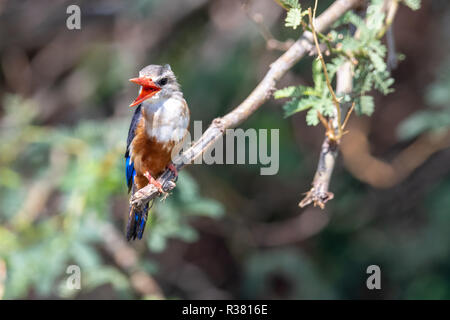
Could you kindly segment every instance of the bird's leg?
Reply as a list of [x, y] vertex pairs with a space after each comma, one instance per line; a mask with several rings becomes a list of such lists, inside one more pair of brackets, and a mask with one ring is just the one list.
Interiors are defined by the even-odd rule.
[[165, 193], [162, 187], [161, 183], [152, 177], [149, 171], [146, 171], [143, 175], [148, 179], [149, 183], [153, 185], [157, 188], [160, 193], [165, 194]]
[[167, 167], [175, 176], [176, 179], [178, 176], [178, 172], [175, 166], [173, 165], [175, 164], [170, 163]]
[[175, 176], [173, 182], [176, 182], [178, 179], [178, 171], [176, 167], [173, 163], [171, 163], [167, 166], [167, 170], [168, 168], [174, 175]]

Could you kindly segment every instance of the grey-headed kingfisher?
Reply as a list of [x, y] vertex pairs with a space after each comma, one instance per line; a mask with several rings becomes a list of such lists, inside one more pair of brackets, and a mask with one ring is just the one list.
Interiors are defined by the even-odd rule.
[[[139, 77], [130, 79], [130, 81], [140, 85], [139, 96], [129, 105], [136, 108], [129, 129], [125, 156], [126, 162], [126, 178], [128, 187], [131, 194], [151, 183], [161, 191], [163, 186], [156, 180], [167, 168], [177, 173], [171, 161], [173, 156], [177, 155], [181, 148], [184, 139], [188, 131], [190, 114], [188, 106], [175, 76], [170, 66], [167, 64], [163, 66], [157, 65], [148, 65], [139, 72]], [[127, 239], [141, 239], [148, 217], [149, 205], [144, 210], [138, 211], [130, 206], [127, 228]]]

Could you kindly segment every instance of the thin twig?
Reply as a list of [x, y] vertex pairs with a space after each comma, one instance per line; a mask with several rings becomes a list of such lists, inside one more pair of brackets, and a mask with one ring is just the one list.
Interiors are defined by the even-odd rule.
[[[200, 156], [222, 136], [227, 128], [232, 128], [237, 126], [244, 121], [252, 114], [266, 101], [271, 97], [277, 83], [291, 67], [295, 65], [305, 54], [311, 50], [312, 35], [308, 32], [305, 32], [284, 54], [271, 64], [270, 68], [263, 79], [245, 100], [233, 110], [222, 118], [215, 119], [199, 140], [191, 147], [187, 150], [175, 161], [177, 170], [181, 169], [186, 165], [192, 163], [196, 158]], [[360, 0], [337, 0], [315, 20], [315, 30], [322, 32], [329, 27], [341, 16], [346, 12], [360, 3]], [[150, 201], [161, 194], [154, 185], [150, 184], [139, 190], [131, 197], [130, 202], [135, 208], [142, 208]], [[172, 190], [175, 186], [174, 180], [175, 176], [171, 170], [166, 170], [158, 179], [166, 192]]]
[[[330, 138], [327, 134], [322, 145], [317, 168], [316, 173], [313, 180], [312, 187], [306, 194], [306, 195], [299, 204], [300, 207], [304, 207], [312, 203], [316, 206], [318, 206], [323, 209], [325, 207], [325, 203], [334, 197], [333, 193], [328, 191], [338, 152], [338, 141]], [[336, 77], [337, 77], [336, 92], [339, 94], [345, 94], [351, 92], [352, 88], [352, 66], [351, 62], [347, 61], [338, 69]], [[335, 113], [331, 118], [334, 130], [342, 126], [337, 121], [337, 114]], [[349, 109], [348, 116], [350, 113]]]
[[[333, 141], [327, 133], [322, 146], [317, 169], [313, 181], [311, 189], [307, 192], [305, 197], [300, 201], [299, 206], [304, 207], [312, 203], [323, 209], [327, 201], [333, 199], [334, 195], [328, 191], [331, 178], [339, 149], [340, 138]], [[337, 80], [336, 91], [338, 95], [350, 94], [352, 90], [352, 62], [346, 62], [341, 66], [337, 72]], [[392, 23], [398, 8], [398, 0], [391, 0], [386, 8], [387, 14], [384, 29], [378, 34], [379, 38], [383, 36], [385, 31]], [[340, 108], [336, 108], [337, 113], [331, 117], [333, 121], [331, 121], [335, 130], [341, 130], [338, 134], [339, 138], [344, 134], [342, 131], [345, 127], [349, 117], [354, 107], [353, 104], [346, 116], [343, 124], [340, 123]], [[359, 38], [360, 31], [358, 29], [353, 37]], [[318, 44], [317, 37], [314, 37], [316, 45]], [[327, 76], [325, 68], [324, 69], [325, 76]], [[329, 80], [327, 84], [330, 89]], [[309, 15], [311, 20], [311, 15], [309, 10]], [[313, 22], [310, 26], [314, 27]], [[322, 57], [322, 65], [324, 65]], [[317, 0], [315, 4], [317, 6]]]
[[341, 138], [342, 134], [341, 123], [341, 118], [340, 103], [332, 87], [331, 83], [326, 66], [319, 44], [317, 37], [316, 28], [314, 27], [315, 21], [315, 17], [317, 5], [318, 0], [316, 0], [313, 13], [311, 12], [311, 8], [308, 8], [308, 16], [309, 16], [312, 33], [318, 56], [317, 58], [320, 60], [326, 81], [327, 86], [332, 97], [332, 100], [334, 104], [336, 109], [338, 127], [337, 125], [337, 134], [333, 131], [327, 131], [327, 135], [332, 139], [337, 141]]
[[387, 53], [387, 67], [389, 72], [397, 68], [398, 64], [398, 60], [395, 43], [393, 28], [393, 25], [390, 25], [386, 33], [386, 43], [388, 52]]
[[353, 111], [355, 106], [355, 102], [353, 102], [350, 108], [347, 113], [343, 123], [342, 125], [342, 129], [345, 129], [346, 126], [351, 114]]
[[277, 4], [285, 10], [286, 10], [290, 9], [284, 5], [280, 0], [274, 0]]
[[387, 5], [389, 5], [388, 9], [386, 9], [387, 13], [386, 15], [385, 24], [382, 29], [378, 35], [379, 39], [386, 35], [386, 43], [388, 51], [387, 56], [387, 62], [388, 72], [396, 68], [397, 68], [398, 62], [396, 50], [395, 46], [395, 42], [393, 30], [393, 22], [399, 6], [399, 0], [385, 0]]
[[[331, 41], [327, 36], [320, 32], [317, 32], [317, 29], [316, 32], [316, 33], [318, 37], [319, 38], [325, 43], [325, 47], [326, 45], [328, 51], [332, 52], [337, 50], [332, 47], [332, 45]], [[312, 28], [303, 20], [301, 20], [301, 24], [304, 30], [307, 31], [312, 32]]]
[[377, 36], [378, 38], [382, 38], [387, 31], [389, 29], [393, 22], [399, 6], [399, 0], [387, 0], [387, 4], [388, 8], [386, 10], [386, 16], [385, 23], [381, 30], [378, 32]]

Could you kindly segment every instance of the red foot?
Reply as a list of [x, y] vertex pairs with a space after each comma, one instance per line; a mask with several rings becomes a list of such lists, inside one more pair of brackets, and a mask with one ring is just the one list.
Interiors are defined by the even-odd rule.
[[157, 188], [159, 192], [164, 194], [165, 193], [160, 182], [159, 182], [151, 176], [151, 175], [148, 171], [143, 174], [147, 179], [148, 179], [149, 183], [153, 185]]
[[174, 173], [175, 177], [178, 177], [178, 172], [175, 166], [171, 163], [167, 166], [168, 169]]

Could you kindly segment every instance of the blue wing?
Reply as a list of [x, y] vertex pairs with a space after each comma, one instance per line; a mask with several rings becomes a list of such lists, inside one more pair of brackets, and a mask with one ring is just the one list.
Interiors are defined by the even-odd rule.
[[134, 181], [134, 178], [136, 174], [136, 172], [134, 168], [134, 164], [131, 160], [130, 156], [127, 156], [126, 159], [126, 175], [127, 185], [130, 191], [132, 185]]
[[[132, 194], [135, 192], [134, 178], [136, 175], [136, 171], [134, 167], [134, 164], [131, 160], [130, 146], [135, 136], [136, 127], [141, 119], [142, 115], [141, 110], [141, 104], [136, 109], [131, 122], [128, 135], [127, 143], [127, 147], [125, 155], [126, 165], [126, 178], [128, 187]], [[137, 211], [130, 205], [129, 212], [129, 217], [127, 225], [127, 240], [141, 239], [143, 234], [148, 216], [149, 205], [147, 204], [145, 208], [141, 211]]]
[[137, 125], [138, 124], [140, 120], [142, 115], [141, 110], [141, 105], [139, 105], [135, 110], [130, 126], [128, 134], [127, 143], [127, 147], [125, 155], [126, 163], [126, 178], [127, 184], [129, 191], [130, 191], [133, 184], [136, 173], [134, 166], [134, 163], [131, 161], [130, 146], [135, 136], [135, 132]]

